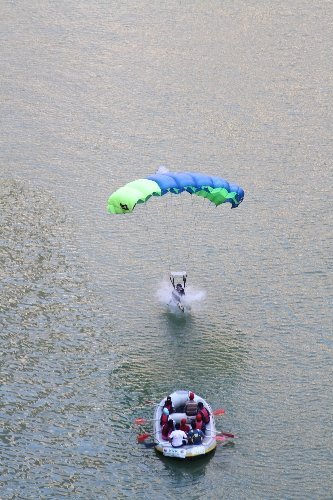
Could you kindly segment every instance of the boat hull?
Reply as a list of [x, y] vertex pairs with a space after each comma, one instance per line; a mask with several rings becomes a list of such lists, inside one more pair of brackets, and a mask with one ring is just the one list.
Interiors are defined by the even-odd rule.
[[[165, 398], [159, 403], [155, 409], [154, 416], [154, 437], [155, 449], [167, 457], [183, 459], [188, 459], [209, 454], [215, 449], [217, 444], [216, 439], [216, 430], [214, 417], [210, 406], [202, 397], [195, 395], [195, 401], [199, 402], [201, 401], [211, 414], [209, 423], [207, 424], [205, 436], [201, 445], [185, 445], [179, 448], [173, 448], [170, 443], [162, 438], [160, 422], [160, 419], [165, 401]], [[188, 398], [188, 391], [184, 390], [179, 390], [170, 394], [176, 412], [169, 415], [176, 423], [181, 421], [182, 418], [187, 418], [188, 422], [194, 417], [187, 417], [183, 410], [185, 403]]]

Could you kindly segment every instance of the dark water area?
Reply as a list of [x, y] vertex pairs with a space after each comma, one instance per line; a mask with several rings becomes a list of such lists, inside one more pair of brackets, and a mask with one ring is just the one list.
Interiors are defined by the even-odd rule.
[[[256, 498], [332, 499], [332, 233], [332, 116], [331, 2], [227, 2], [107, 3], [98, 1], [16, 4], [4, 1], [1, 7], [1, 95], [2, 107], [0, 168], [1, 244], [0, 498], [174, 498], [180, 496], [235, 499]], [[150, 424], [137, 428], [134, 418], [153, 418], [153, 402], [176, 389], [192, 389], [209, 401], [213, 408], [225, 408], [226, 414], [217, 421], [220, 428], [238, 434], [234, 443], [218, 446], [214, 454], [188, 463], [162, 458], [149, 445], [137, 444], [137, 434], [151, 430]], [[153, 199], [124, 218], [105, 213], [108, 195], [126, 182], [154, 173], [161, 164], [174, 171], [189, 170], [221, 176], [244, 187], [245, 199], [237, 209], [215, 207], [187, 196]], [[188, 271], [188, 293], [197, 298], [189, 315], [172, 315], [159, 300], [166, 286], [170, 269]]]

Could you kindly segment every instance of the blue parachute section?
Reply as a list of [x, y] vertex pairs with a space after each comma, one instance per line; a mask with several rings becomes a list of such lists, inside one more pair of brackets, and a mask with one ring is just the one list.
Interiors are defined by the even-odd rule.
[[205, 174], [188, 172], [175, 173], [171, 172], [159, 173], [146, 177], [146, 179], [156, 182], [161, 190], [161, 195], [168, 193], [178, 194], [184, 191], [207, 198], [217, 205], [229, 201], [234, 209], [240, 204], [244, 197], [244, 190], [239, 186], [230, 183], [224, 179], [214, 176], [210, 176]]

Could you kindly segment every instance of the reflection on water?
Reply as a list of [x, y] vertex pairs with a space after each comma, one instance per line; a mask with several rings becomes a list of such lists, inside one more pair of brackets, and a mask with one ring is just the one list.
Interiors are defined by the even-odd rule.
[[[326, 205], [330, 196], [332, 147], [331, 104], [331, 33], [332, 3], [323, 1], [312, 3], [299, 0], [256, 3], [238, 1], [180, 2], [173, 0], [164, 5], [136, 0], [132, 6], [125, 2], [38, 3], [33, 0], [27, 5], [4, 1], [1, 10], [2, 54], [0, 65], [2, 111], [0, 188], [1, 218], [1, 421], [1, 498], [74, 496], [78, 498], [156, 498], [156, 490], [167, 499], [192, 492], [195, 499], [210, 493], [214, 498], [331, 498], [332, 468], [330, 443], [331, 387], [331, 218]], [[241, 436], [234, 447], [218, 448], [211, 460], [186, 464], [170, 463], [136, 443], [135, 417], [152, 418], [153, 407], [144, 400], [159, 400], [171, 390], [190, 387], [204, 396], [214, 407], [227, 409], [218, 425]], [[179, 203], [171, 197], [154, 198], [129, 217], [111, 217], [104, 206], [111, 191], [128, 181], [154, 172], [163, 163], [171, 170], [203, 171], [235, 181], [246, 190], [245, 200], [237, 210], [194, 203], [190, 195]], [[169, 315], [155, 298], [159, 284], [174, 269], [185, 269], [189, 276], [188, 286], [207, 292], [204, 302], [192, 305], [191, 314], [183, 318]]]
[[201, 476], [205, 475], [207, 467], [214, 456], [216, 451], [216, 449], [206, 456], [196, 457], [188, 461], [184, 460], [171, 460], [164, 456], [160, 453], [156, 451], [155, 452], [162, 462], [167, 472], [175, 483], [179, 484], [181, 490], [186, 484], [190, 478], [195, 481], [200, 480]]
[[[77, 260], [77, 253], [71, 237], [72, 228], [49, 193], [26, 186], [21, 183], [8, 181], [1, 185], [2, 227], [3, 244], [2, 249], [1, 341], [3, 349], [1, 380], [2, 386], [2, 426], [0, 438], [4, 446], [1, 453], [1, 463], [14, 465], [4, 469], [2, 479], [7, 491], [21, 498], [28, 476], [30, 495], [37, 497], [41, 488], [56, 495], [65, 490], [75, 491], [78, 482], [87, 480], [91, 470], [103, 470], [108, 452], [105, 446], [105, 435], [109, 435], [109, 423], [105, 413], [107, 401], [99, 392], [100, 384], [107, 385], [103, 356], [108, 352], [108, 364], [112, 356], [105, 332], [105, 324], [96, 304], [87, 293], [87, 273]], [[83, 466], [86, 472], [82, 475], [76, 472]]]

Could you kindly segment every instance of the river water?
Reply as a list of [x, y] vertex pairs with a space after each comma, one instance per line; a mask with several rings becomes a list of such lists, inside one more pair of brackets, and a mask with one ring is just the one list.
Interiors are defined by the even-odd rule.
[[[332, 280], [331, 271], [332, 97], [332, 1], [231, 1], [107, 2], [103, 1], [15, 2], [4, 0], [1, 5], [1, 284], [1, 389], [0, 498], [174, 498], [178, 496], [236, 499], [332, 499]], [[135, 417], [152, 418], [154, 403], [175, 389], [191, 389], [206, 398], [214, 408], [225, 408], [226, 414], [217, 421], [219, 428], [238, 434], [234, 444], [219, 445], [213, 456], [186, 463], [164, 459], [135, 440], [138, 433], [151, 430], [149, 424], [139, 429], [133, 425]], [[245, 199], [235, 211], [226, 206], [216, 208], [191, 196], [154, 198], [129, 216], [112, 216], [105, 211], [108, 195], [126, 182], [155, 172], [161, 164], [173, 171], [190, 170], [221, 176], [244, 187]], [[171, 315], [160, 301], [170, 269], [188, 271], [188, 293], [197, 298], [189, 315]]]

